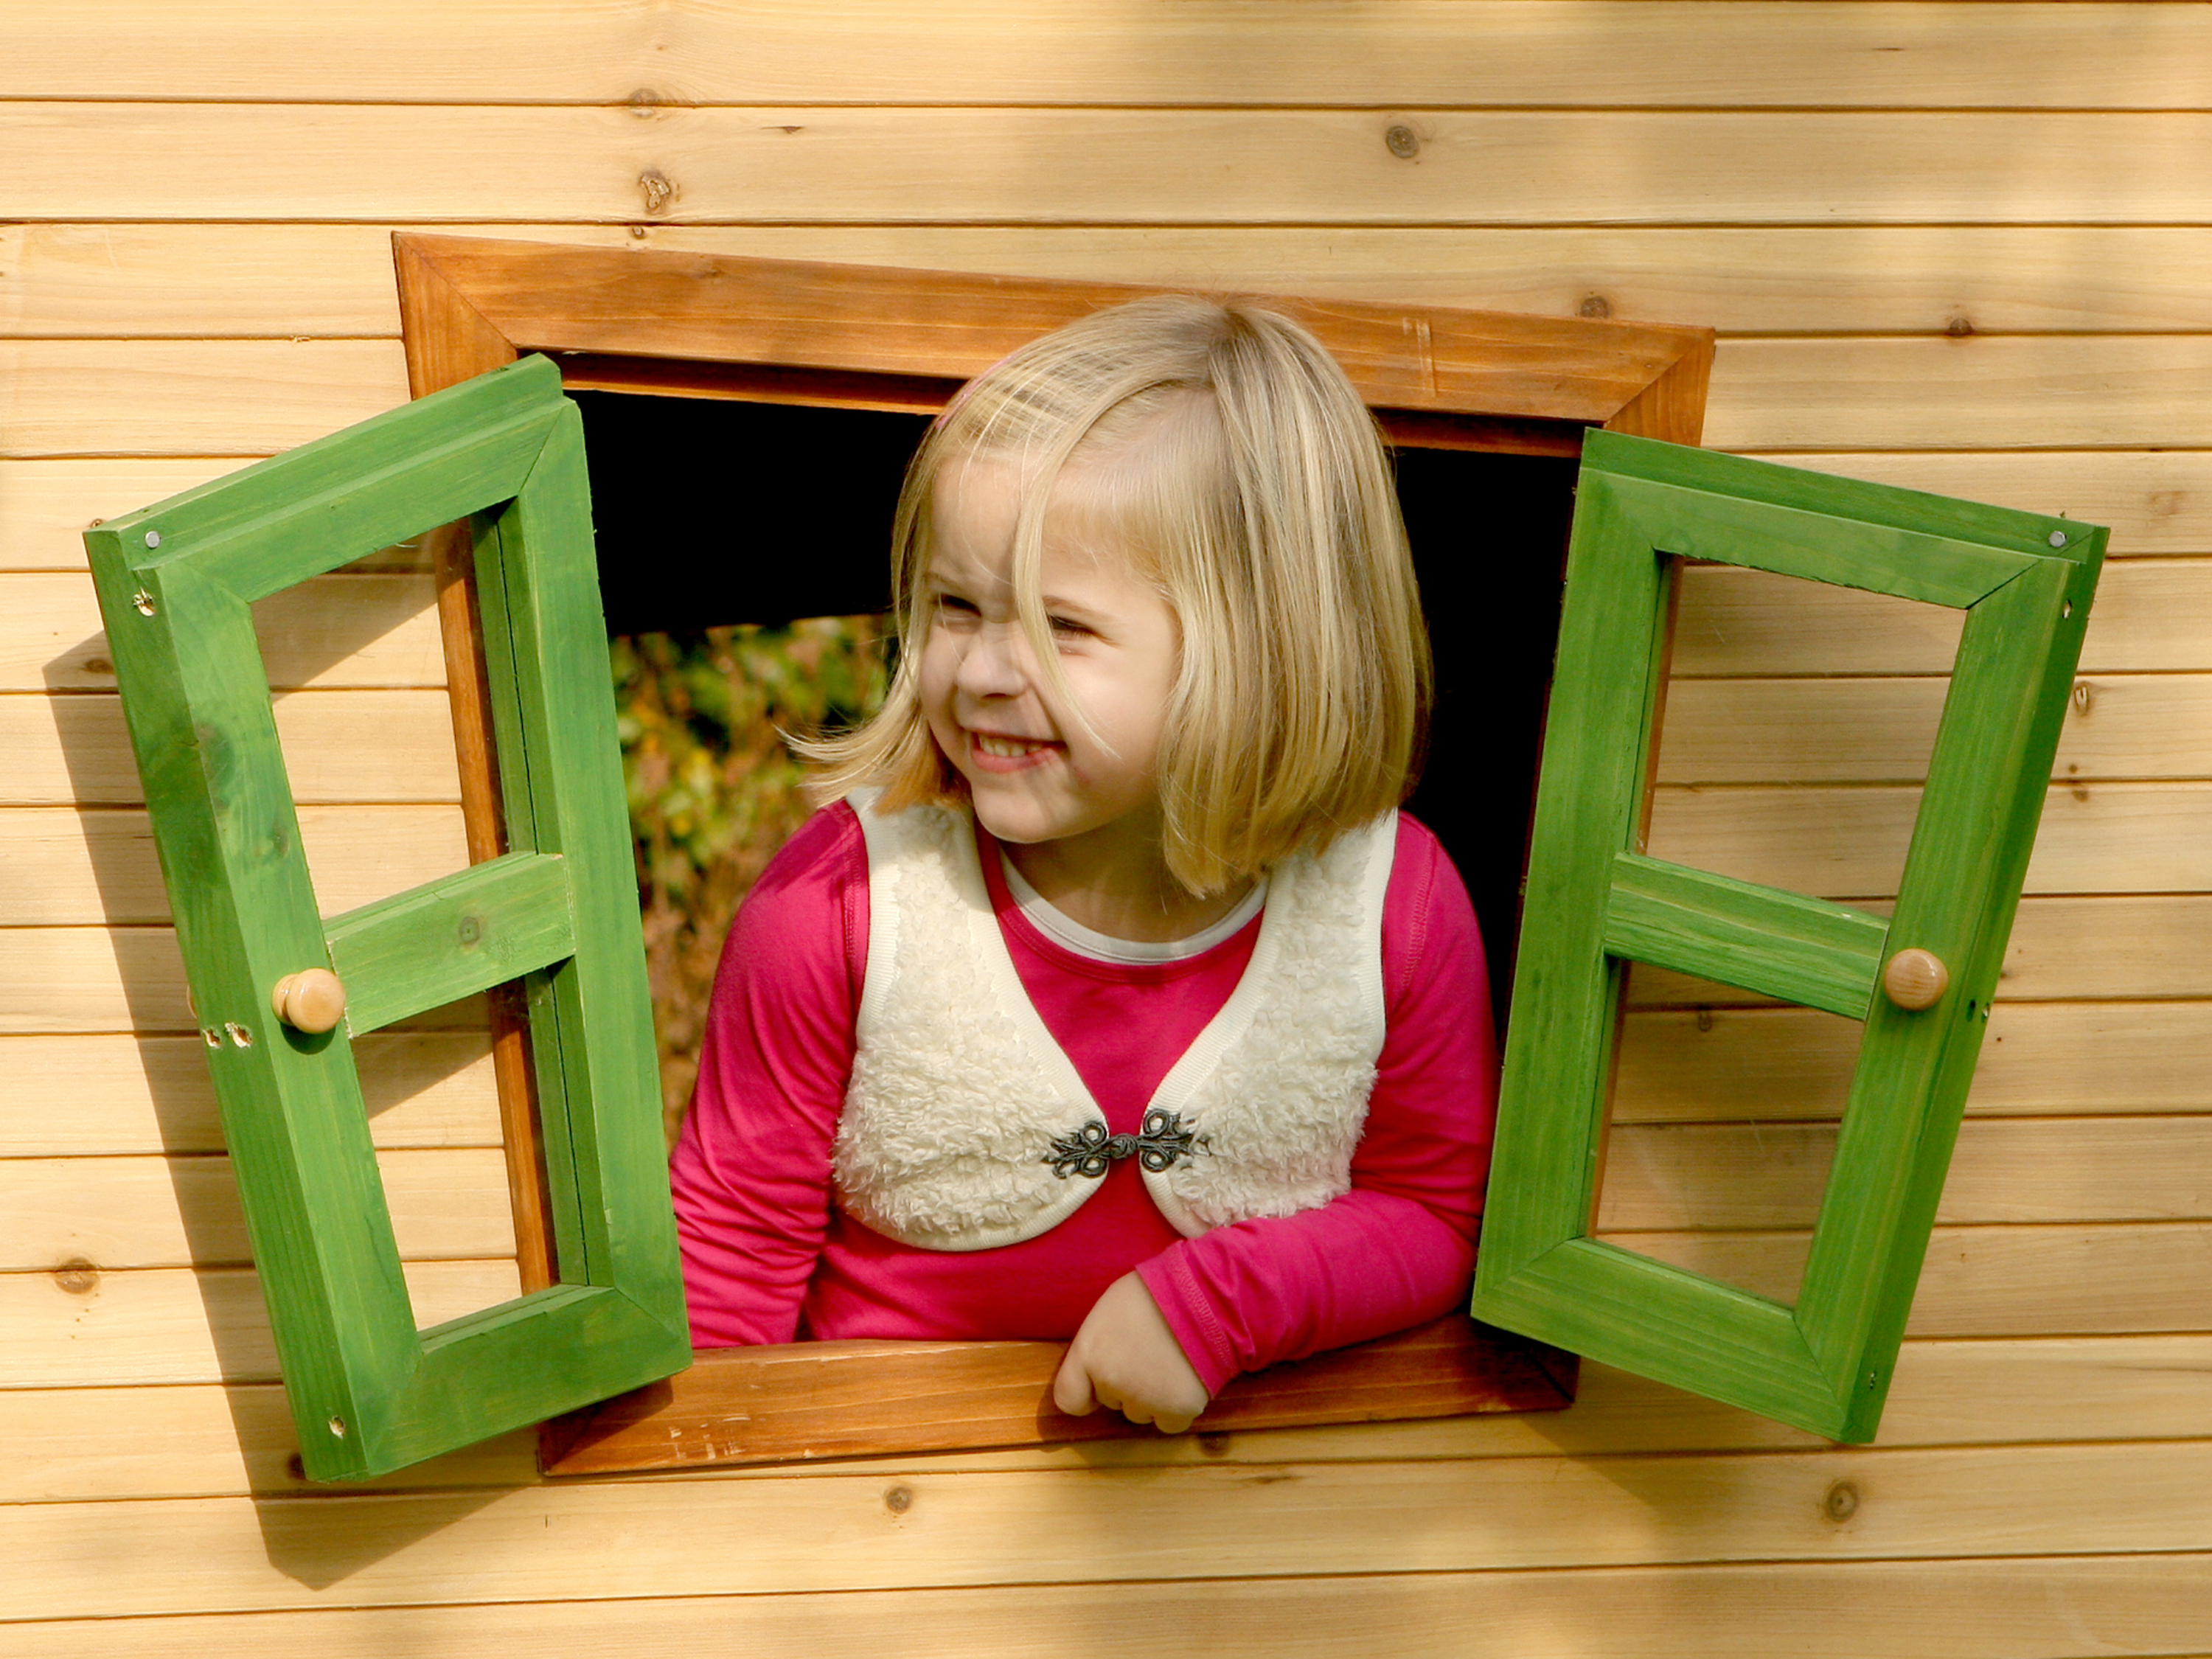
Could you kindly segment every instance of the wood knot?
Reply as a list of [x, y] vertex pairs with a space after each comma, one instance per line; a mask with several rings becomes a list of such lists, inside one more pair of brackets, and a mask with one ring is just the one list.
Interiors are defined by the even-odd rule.
[[1839, 1523], [1851, 1518], [1860, 1504], [1860, 1492], [1854, 1482], [1838, 1480], [1827, 1488], [1821, 1503], [1822, 1513], [1832, 1522]]
[[1609, 300], [1601, 295], [1593, 294], [1588, 295], [1579, 303], [1578, 315], [1591, 319], [1608, 319], [1613, 315], [1613, 308]]
[[632, 93], [625, 101], [625, 106], [633, 114], [643, 118], [651, 118], [665, 101], [659, 94], [651, 88], [639, 88]]
[[1947, 324], [1944, 331], [1950, 338], [1961, 339], [1973, 336], [1978, 331], [1970, 319], [1962, 314], [1952, 317]]
[[75, 1295], [88, 1295], [97, 1288], [100, 1275], [96, 1264], [80, 1257], [64, 1262], [54, 1269], [52, 1276], [58, 1287], [65, 1292]]
[[82, 665], [83, 672], [89, 674], [112, 675], [115, 672], [112, 663], [110, 659], [100, 657], [87, 658]]
[[1384, 142], [1390, 154], [1401, 160], [1411, 160], [1417, 156], [1421, 148], [1420, 137], [1411, 125], [1398, 122], [1388, 127], [1384, 135]]
[[914, 1496], [910, 1488], [902, 1485], [896, 1485], [885, 1490], [884, 1502], [886, 1510], [894, 1515], [903, 1515], [912, 1507]]
[[1230, 1435], [1222, 1431], [1208, 1431], [1196, 1436], [1200, 1455], [1209, 1458], [1222, 1458], [1228, 1455], [1230, 1449]]
[[658, 216], [664, 213], [678, 192], [676, 186], [659, 167], [649, 167], [641, 173], [637, 181], [647, 215]]

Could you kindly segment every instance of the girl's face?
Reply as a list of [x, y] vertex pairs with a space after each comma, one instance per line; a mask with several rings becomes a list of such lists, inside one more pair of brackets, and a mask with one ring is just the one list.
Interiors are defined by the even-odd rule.
[[1113, 545], [1078, 533], [1081, 517], [1063, 506], [1079, 478], [1068, 468], [1048, 511], [1042, 549], [1041, 589], [1061, 670], [1088, 722], [1064, 706], [1037, 665], [1017, 615], [1012, 572], [1020, 474], [1010, 465], [971, 458], [949, 464], [933, 490], [933, 556], [925, 591], [932, 612], [920, 662], [921, 692], [931, 729], [942, 750], [970, 787], [977, 820], [999, 840], [1019, 845], [1089, 837], [1085, 845], [1108, 857], [1158, 843], [1161, 821], [1157, 765], [1168, 702], [1178, 670], [1179, 627], [1165, 599]]

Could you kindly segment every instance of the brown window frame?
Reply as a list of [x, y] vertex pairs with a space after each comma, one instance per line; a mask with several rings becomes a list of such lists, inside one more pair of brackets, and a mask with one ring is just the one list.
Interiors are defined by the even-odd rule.
[[[419, 398], [537, 350], [555, 358], [567, 388], [933, 413], [957, 386], [1026, 340], [1097, 308], [1160, 288], [398, 233], [393, 245], [410, 392]], [[1114, 1413], [1073, 1419], [1052, 1410], [1048, 1387], [1063, 1346], [1054, 1342], [823, 1342], [702, 1352], [686, 1373], [544, 1426], [539, 1455], [548, 1474], [567, 1474], [1060, 1442], [1133, 1432]], [[1693, 445], [1699, 441], [1714, 344], [1710, 328], [1267, 295], [1327, 343], [1399, 446], [1574, 457], [1591, 426]], [[1574, 1398], [1575, 1358], [1452, 1316], [1419, 1329], [1232, 1381], [1195, 1426], [1207, 1431], [1563, 1407]], [[445, 533], [432, 538], [470, 858], [477, 862], [501, 851], [501, 818], [467, 542]], [[553, 1262], [520, 1010], [494, 998], [493, 1049], [523, 1289], [550, 1285]]]

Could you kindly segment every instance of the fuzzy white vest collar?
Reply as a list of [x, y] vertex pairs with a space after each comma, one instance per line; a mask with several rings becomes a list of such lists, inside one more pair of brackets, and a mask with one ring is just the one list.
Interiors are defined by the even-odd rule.
[[1155, 1205], [1185, 1237], [1234, 1221], [1316, 1208], [1346, 1192], [1386, 1030], [1379, 930], [1395, 843], [1396, 813], [1340, 837], [1323, 855], [1297, 854], [1273, 869], [1252, 959], [1228, 1001], [1163, 1080], [1145, 1113], [1142, 1136], [1108, 1138], [1103, 1115], [1029, 1000], [993, 912], [968, 815], [933, 806], [878, 817], [866, 791], [851, 797], [866, 833], [870, 869], [870, 937], [854, 1066], [832, 1154], [839, 1200], [847, 1212], [873, 1230], [920, 1248], [965, 1252], [1021, 1242], [1056, 1226], [1091, 1195], [1111, 1158], [1134, 1154]]

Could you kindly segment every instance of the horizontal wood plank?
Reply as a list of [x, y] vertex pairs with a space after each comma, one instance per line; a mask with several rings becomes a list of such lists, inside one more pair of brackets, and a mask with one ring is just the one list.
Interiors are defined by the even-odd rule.
[[[1999, 1000], [1990, 1020], [1966, 1109], [1972, 1115], [2212, 1113], [2212, 1005], [2195, 1001], [2047, 1003]], [[1732, 1121], [1787, 1122], [1838, 1116], [1844, 1103], [1860, 1041], [1857, 1024], [1809, 1010], [1778, 1007], [1712, 1007], [1632, 1012], [1625, 1024], [1613, 1109], [1616, 1124]], [[2108, 937], [2125, 939], [2124, 915], [2108, 910]], [[2212, 923], [2201, 908], [2183, 922]], [[2026, 947], [2039, 955], [2044, 946], [2031, 937]], [[2051, 907], [2024, 906], [2024, 918]]]
[[[1672, 664], [1677, 677], [1820, 675], [1948, 674], [1955, 658], [1962, 617], [1939, 607], [1735, 567], [1703, 564], [1684, 569]], [[2197, 559], [2110, 560], [2103, 568], [2079, 666], [2083, 673], [2194, 671], [2212, 666], [2212, 641], [2206, 639], [2200, 618], [2212, 610], [2212, 562]]]
[[[0, 570], [28, 572], [58, 570], [83, 572], [87, 567], [81, 531], [94, 520], [136, 510], [266, 457], [245, 455], [221, 459], [102, 458], [31, 460], [0, 459]], [[404, 543], [344, 567], [349, 574], [428, 574], [431, 568], [428, 551], [418, 543]]]
[[[47, 1271], [75, 1261], [102, 1269], [246, 1265], [252, 1260], [230, 1159], [225, 1157], [0, 1158], [0, 1273]], [[503, 1152], [493, 1149], [385, 1150], [378, 1154], [386, 1198], [402, 1255], [411, 1260], [483, 1260], [513, 1255], [514, 1246]]]
[[[256, 455], [286, 450], [380, 413], [408, 400], [404, 361], [397, 340], [288, 340], [240, 341], [22, 340], [0, 343], [0, 457]], [[159, 496], [110, 503], [110, 511], [143, 506]]]
[[[2193, 223], [2212, 185], [2212, 117], [2199, 111], [1917, 112], [1419, 109], [1287, 110], [1029, 108], [498, 106], [27, 101], [0, 105], [0, 191], [18, 218], [150, 220], [836, 222], [1440, 224]], [[1403, 158], [1384, 142], [1393, 125], [1410, 126], [1419, 148]]]
[[[112, 1032], [193, 1032], [197, 1027], [173, 933], [168, 927], [0, 928], [0, 1035], [61, 1035]], [[483, 1029], [489, 1018], [482, 998], [472, 998], [413, 1017], [404, 1024], [415, 1029]]]
[[[2212, 1117], [1972, 1119], [1961, 1127], [1936, 1218], [1946, 1224], [2212, 1219]], [[1617, 1124], [1607, 1142], [1600, 1224], [1607, 1231], [1803, 1228], [1816, 1219], [1837, 1141], [1832, 1124], [1756, 1122], [1746, 1124]]]
[[1485, 1571], [1147, 1584], [1139, 1595], [1119, 1584], [478, 1604], [39, 1623], [20, 1632], [45, 1659], [166, 1659], [179, 1650], [222, 1654], [226, 1659], [441, 1659], [447, 1654], [526, 1653], [542, 1659], [668, 1659], [700, 1651], [805, 1652], [819, 1659], [972, 1659], [977, 1653], [1019, 1652], [1046, 1628], [1060, 1651], [1096, 1659], [1133, 1659], [1162, 1652], [1164, 1629], [1179, 1646], [1224, 1659], [1272, 1659], [1286, 1651], [1323, 1650], [1344, 1659], [1517, 1659], [1561, 1654], [1581, 1659], [1771, 1659], [1777, 1630], [1791, 1631], [1790, 1653], [1809, 1659], [2072, 1659], [2085, 1653], [2182, 1655], [2201, 1647], [2212, 1555], [2172, 1554], [1583, 1570], [1567, 1580], [1553, 1571]]
[[[446, 679], [433, 581], [428, 572], [324, 576], [270, 595], [253, 606], [256, 631], [270, 685], [277, 690], [443, 687]], [[0, 690], [112, 690], [118, 681], [89, 580], [76, 573], [0, 574], [0, 612], [13, 621], [0, 641]]]
[[[295, 801], [311, 803], [454, 802], [460, 799], [450, 704], [443, 690], [419, 689], [295, 692], [276, 699], [276, 729]], [[112, 693], [84, 692], [51, 696], [31, 694], [0, 695], [0, 805], [134, 805], [143, 799], [119, 701]]]
[[[2212, 1243], [2212, 1225], [2197, 1222], [1939, 1229], [1915, 1306], [1913, 1334], [1932, 1336], [2049, 1336], [2212, 1330], [2212, 1282], [2197, 1268]], [[0, 1322], [11, 1336], [0, 1358], [0, 1388], [268, 1381], [276, 1375], [260, 1298], [251, 1272], [233, 1268], [154, 1269], [97, 1273], [89, 1289], [70, 1290], [52, 1273], [0, 1273]], [[1805, 1243], [1796, 1233], [1629, 1232], [1615, 1241], [1770, 1295], [1793, 1295]], [[417, 1304], [421, 1323], [512, 1297], [513, 1264], [432, 1261], [410, 1270], [426, 1276]]]
[[[1725, 339], [1717, 355], [1705, 435], [1707, 447], [1791, 454], [1841, 450], [2122, 448], [2212, 445], [2212, 335]], [[353, 423], [405, 400], [405, 382], [397, 341], [159, 341], [36, 339], [0, 343], [0, 456], [180, 455], [277, 452]]]
[[[0, 1036], [0, 1075], [8, 1078], [10, 1110], [0, 1114], [0, 1157], [16, 1158], [210, 1153], [225, 1145], [201, 1039], [196, 1036]], [[380, 1148], [491, 1147], [501, 1143], [488, 1036], [483, 1030], [384, 1030], [355, 1041], [354, 1050], [374, 1140]]]
[[1868, 451], [1858, 453], [1798, 452], [1784, 457], [1788, 464], [1906, 488], [2074, 518], [2110, 528], [2114, 532], [2106, 580], [2117, 576], [2120, 560], [2149, 555], [2202, 554], [2212, 550], [2212, 453], [2185, 451], [2099, 451], [2010, 453], [2001, 450]]
[[1475, 9], [1443, 0], [1400, 0], [1383, 18], [1271, 0], [1204, 0], [1137, 21], [1107, 0], [1045, 6], [1036, 0], [961, 0], [921, 17], [895, 0], [843, 0], [794, 15], [775, 7], [519, 4], [486, 10], [430, 3], [337, 4], [304, 13], [264, 0], [234, 1], [188, 27], [153, 0], [121, 6], [88, 33], [57, 0], [28, 0], [10, 15], [0, 97], [483, 103], [491, 101], [1127, 104], [1516, 104], [2175, 107], [2192, 106], [2203, 88], [2189, 67], [2212, 52], [2212, 29], [2190, 8], [2116, 3], [2087, 9], [2037, 3], [1641, 5], [1614, 0], [1503, 0]]
[[[1887, 783], [1923, 780], [1949, 685], [1948, 677], [1887, 678], [1676, 679], [1668, 693], [1657, 770], [1660, 785], [1807, 783]], [[2078, 678], [2060, 734], [2052, 776], [2063, 781], [2212, 777], [2212, 674], [2129, 674]]]
[[[0, 1388], [53, 1388], [276, 1380], [276, 1361], [257, 1276], [248, 1269], [171, 1269], [0, 1273], [0, 1325], [11, 1338], [0, 1354]], [[514, 1263], [510, 1261], [410, 1262], [406, 1278], [418, 1326], [424, 1328], [513, 1298], [520, 1293]]]
[[1978, 336], [1958, 339], [1739, 340], [1721, 343], [1717, 356], [1704, 442], [1709, 447], [1783, 452], [1859, 447], [1884, 449], [2204, 447], [2212, 437], [2204, 389], [2212, 383], [2212, 337]]
[[[1175, 1465], [1279, 1466], [1291, 1463], [1825, 1448], [1816, 1436], [1586, 1361], [1575, 1404], [1560, 1412], [1485, 1414], [1423, 1421], [1133, 1438], [1007, 1449], [909, 1454], [880, 1460], [834, 1460], [811, 1467], [833, 1474], [1148, 1468]], [[0, 1466], [0, 1502], [80, 1501], [316, 1492], [291, 1463], [297, 1443], [280, 1385], [271, 1383], [0, 1391], [0, 1429], [11, 1454]], [[1880, 1433], [1881, 1446], [2173, 1438], [2202, 1434], [2201, 1374], [2212, 1362], [2212, 1337], [2155, 1336], [1905, 1343]], [[376, 1481], [380, 1487], [520, 1486], [537, 1480], [535, 1435], [513, 1435]], [[687, 1479], [757, 1479], [760, 1471], [725, 1466]]]
[[[2029, 1555], [2061, 1547], [2081, 1554], [2193, 1548], [2212, 1509], [2212, 1447], [2197, 1441], [2146, 1450], [2122, 1446], [1765, 1454], [1742, 1458], [1504, 1458], [1467, 1466], [1421, 1462], [942, 1476], [805, 1476], [734, 1481], [602, 1482], [517, 1492], [18, 1506], [0, 1513], [0, 1543], [21, 1568], [0, 1587], [0, 1616], [15, 1617], [429, 1604], [477, 1599], [493, 1582], [501, 1601], [931, 1585], [1033, 1583], [1642, 1563]], [[1851, 1482], [1857, 1504], [1841, 1522], [1829, 1519], [1826, 1497], [1838, 1480]]]
[[[1929, 1245], [1906, 1330], [1923, 1337], [2021, 1336], [2212, 1329], [2212, 1279], [2198, 1266], [2212, 1249], [2212, 1225], [2197, 1221], [2091, 1225], [1937, 1227]], [[1621, 1231], [1607, 1233], [1608, 1242], [1784, 1303], [1794, 1303], [1809, 1240], [1802, 1232], [1734, 1233]]]
[[[118, 927], [167, 921], [167, 903], [145, 814], [136, 810], [0, 809], [0, 863], [20, 878], [0, 889], [0, 927], [101, 922]], [[468, 863], [457, 807], [436, 805], [309, 805], [299, 809], [302, 843], [325, 915], [334, 915], [463, 867]]]
[[[1461, 231], [1414, 226], [1315, 231], [1262, 227], [702, 226], [574, 222], [445, 227], [462, 233], [526, 240], [1190, 286], [1561, 314], [1592, 308], [1643, 321], [1699, 321], [1729, 332], [2193, 331], [2212, 326], [2212, 228], [2192, 226], [1986, 226], [1729, 228], [1499, 227], [1474, 239]], [[382, 225], [138, 222], [0, 225], [0, 337], [391, 337], [399, 331], [389, 231]]]
[[[1917, 786], [1838, 788], [1662, 787], [1655, 796], [1649, 849], [1654, 856], [1753, 882], [1841, 899], [1893, 895], [1918, 803]], [[2212, 787], [2194, 782], [2053, 785], [2048, 794], [2024, 890], [2031, 894], [2212, 891]]]

